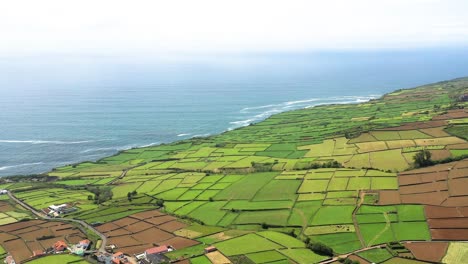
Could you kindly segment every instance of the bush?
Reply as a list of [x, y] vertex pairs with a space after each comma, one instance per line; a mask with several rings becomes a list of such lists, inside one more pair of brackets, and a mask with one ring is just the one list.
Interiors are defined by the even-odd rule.
[[308, 244], [307, 247], [315, 253], [320, 255], [333, 256], [334, 253], [332, 248], [327, 246], [326, 245], [319, 242], [312, 242]]
[[429, 150], [425, 149], [423, 150], [421, 150], [415, 154], [413, 158], [415, 165], [415, 167], [426, 167], [434, 164], [434, 163], [431, 159], [431, 153]]

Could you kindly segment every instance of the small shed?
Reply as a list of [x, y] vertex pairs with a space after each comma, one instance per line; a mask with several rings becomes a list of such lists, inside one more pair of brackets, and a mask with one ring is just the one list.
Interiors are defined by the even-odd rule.
[[211, 246], [204, 249], [205, 254], [206, 253], [208, 253], [212, 252], [217, 251], [217, 248], [213, 246]]

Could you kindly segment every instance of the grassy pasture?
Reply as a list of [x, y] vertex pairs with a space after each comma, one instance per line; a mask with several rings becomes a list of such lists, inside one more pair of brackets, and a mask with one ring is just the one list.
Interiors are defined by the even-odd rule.
[[272, 251], [267, 251], [247, 254], [247, 257], [255, 263], [263, 264], [264, 263], [274, 263], [274, 262], [287, 259], [286, 256], [274, 250], [270, 250]]
[[216, 243], [215, 246], [224, 254], [228, 256], [232, 256], [236, 255], [252, 253], [271, 250], [282, 248], [282, 246], [271, 241], [265, 238], [255, 234], [248, 234], [243, 236], [239, 237]]
[[344, 224], [353, 223], [351, 216], [355, 206], [322, 206], [318, 211], [313, 218], [311, 225], [323, 225]]
[[283, 249], [278, 251], [280, 252], [296, 262], [296, 263], [301, 264], [317, 263], [324, 260], [328, 259], [328, 257], [319, 255], [315, 253], [308, 249], [302, 248], [304, 249]]
[[380, 263], [389, 259], [393, 257], [393, 256], [387, 249], [383, 248], [375, 248], [377, 249], [372, 249], [368, 250], [358, 253], [358, 257], [359, 256], [371, 262], [376, 263]]

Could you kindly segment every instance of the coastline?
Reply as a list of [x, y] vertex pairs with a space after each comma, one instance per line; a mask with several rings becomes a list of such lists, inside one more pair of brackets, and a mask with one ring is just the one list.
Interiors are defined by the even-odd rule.
[[[327, 107], [337, 105], [343, 105], [360, 104], [375, 100], [380, 100], [386, 96], [393, 93], [420, 88], [421, 87], [443, 83], [449, 81], [454, 81], [465, 78], [463, 77], [427, 84], [425, 84], [410, 88], [403, 88], [397, 89], [379, 96], [375, 95], [357, 96], [330, 97], [322, 99], [318, 98], [284, 102], [279, 104], [275, 104], [253, 107], [242, 108], [240, 112], [246, 111], [246, 109], [254, 109], [259, 108], [261, 109], [273, 106], [282, 105], [290, 105], [293, 103], [313, 103], [312, 105], [308, 105], [300, 108], [291, 109], [273, 113], [269, 113], [257, 121], [239, 126], [232, 129], [227, 127], [224, 131], [218, 133], [198, 135], [193, 135], [190, 133], [181, 133], [176, 135], [177, 137], [190, 136], [189, 138], [185, 138], [168, 142], [155, 142], [139, 146], [131, 145], [127, 147], [120, 149], [116, 152], [114, 154], [101, 156], [98, 154], [94, 154], [101, 157], [95, 160], [84, 160], [73, 162], [65, 162], [57, 166], [55, 165], [49, 169], [39, 173], [23, 174], [13, 174], [2, 176], [4, 178], [22, 176], [30, 176], [45, 175], [50, 172], [59, 167], [76, 165], [89, 162], [94, 163], [98, 163], [107, 158], [117, 156], [128, 150], [161, 146], [175, 144], [190, 141], [196, 139], [209, 139], [229, 132], [238, 130], [250, 125], [251, 124], [258, 124], [274, 116], [279, 114], [319, 107]], [[319, 103], [316, 101], [325, 100], [330, 100], [333, 99], [339, 99], [339, 102]], [[45, 160], [40, 162], [28, 163], [28, 164], [44, 164]], [[80, 142], [90, 142], [88, 141], [73, 141], [70, 143], [77, 144]], [[18, 164], [20, 165], [4, 166], [7, 167], [23, 166], [23, 164]], [[53, 141], [62, 144], [68, 143], [63, 141]], [[353, 99], [354, 100], [342, 101], [343, 98]], [[111, 147], [108, 149], [118, 149], [118, 147]], [[368, 98], [365, 100], [361, 99], [363, 98]], [[46, 141], [40, 141], [41, 143]]]

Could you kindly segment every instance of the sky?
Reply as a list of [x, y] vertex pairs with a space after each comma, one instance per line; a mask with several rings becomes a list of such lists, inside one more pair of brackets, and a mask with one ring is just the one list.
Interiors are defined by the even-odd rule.
[[0, 1], [0, 55], [61, 53], [78, 54], [86, 53], [97, 54], [141, 54], [190, 53], [295, 52], [319, 50], [373, 50], [468, 46], [468, 0], [237, 0], [187, 0], [147, 0], [120, 1], [116, 0], [18, 0]]

